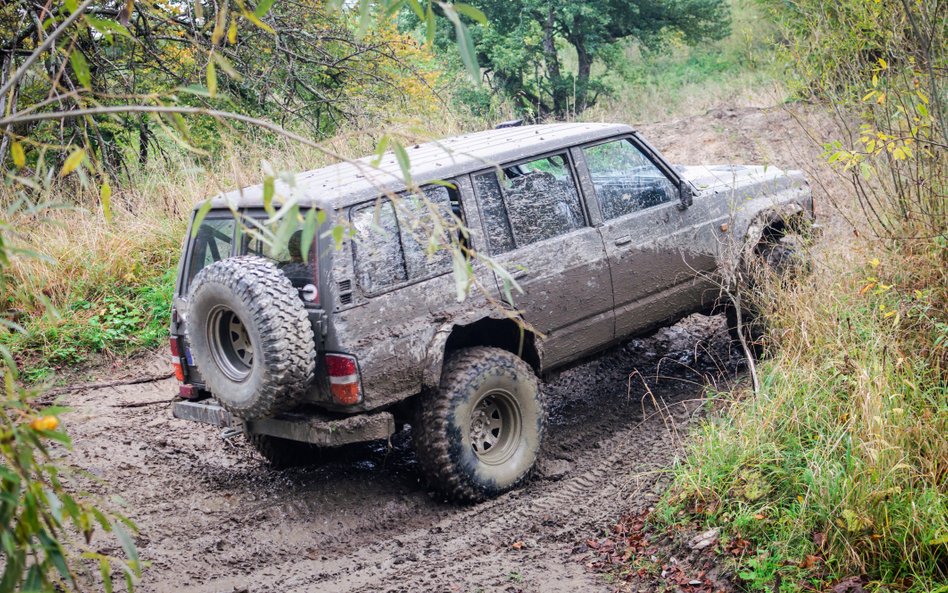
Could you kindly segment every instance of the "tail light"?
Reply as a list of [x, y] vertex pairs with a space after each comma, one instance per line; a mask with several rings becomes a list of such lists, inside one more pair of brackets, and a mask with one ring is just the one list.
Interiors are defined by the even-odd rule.
[[330, 392], [334, 402], [341, 405], [353, 405], [362, 402], [361, 382], [356, 358], [350, 355], [336, 354], [325, 354], [325, 361], [330, 383]]
[[171, 361], [175, 376], [179, 382], [184, 383], [185, 381], [184, 370], [181, 362], [179, 340], [177, 337], [172, 336], [170, 339]]

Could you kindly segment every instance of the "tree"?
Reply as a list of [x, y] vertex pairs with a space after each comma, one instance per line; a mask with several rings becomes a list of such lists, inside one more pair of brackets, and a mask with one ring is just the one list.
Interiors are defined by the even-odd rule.
[[[672, 35], [688, 43], [721, 38], [729, 34], [730, 16], [727, 0], [584, 0], [580, 2], [554, 2], [550, 0], [481, 0], [475, 4], [486, 14], [489, 24], [475, 30], [478, 59], [483, 64], [494, 87], [517, 99], [526, 110], [539, 116], [550, 114], [561, 117], [569, 113], [579, 113], [594, 103], [605, 86], [593, 76], [592, 67], [598, 58], [607, 64], [617, 58], [617, 43], [626, 40], [635, 40], [651, 48], [657, 48]], [[563, 47], [571, 48], [576, 54], [576, 72], [568, 71], [564, 64]]]

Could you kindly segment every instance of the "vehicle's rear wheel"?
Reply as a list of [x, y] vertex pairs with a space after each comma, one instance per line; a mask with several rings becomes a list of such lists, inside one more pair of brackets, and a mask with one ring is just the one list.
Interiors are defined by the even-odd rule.
[[304, 307], [291, 283], [269, 260], [250, 255], [222, 260], [204, 268], [196, 276], [189, 290], [187, 328], [192, 355], [208, 389], [226, 410], [237, 417], [248, 420], [268, 417], [292, 407], [312, 379], [315, 367], [315, 346], [314, 335]]
[[248, 434], [246, 439], [260, 455], [275, 469], [280, 469], [313, 464], [318, 458], [318, 448], [312, 444], [261, 434]]
[[432, 486], [455, 500], [474, 502], [490, 498], [517, 487], [527, 480], [534, 467], [544, 434], [546, 412], [535, 374], [527, 363], [510, 352], [492, 347], [475, 347], [452, 352], [445, 363], [439, 388], [423, 394], [418, 400], [412, 432], [419, 461]]
[[761, 284], [754, 280], [762, 274], [769, 274], [775, 276], [782, 282], [795, 280], [809, 272], [810, 266], [802, 238], [795, 234], [789, 234], [772, 241], [763, 241], [754, 248], [752, 261], [748, 262], [744, 274], [746, 278], [742, 286], [738, 287], [740, 294], [740, 319], [738, 319], [738, 306], [732, 302], [726, 307], [725, 312], [728, 329], [733, 342], [740, 345], [742, 335], [750, 353], [756, 360], [765, 354], [765, 343], [769, 328], [759, 302], [759, 295], [753, 293]]

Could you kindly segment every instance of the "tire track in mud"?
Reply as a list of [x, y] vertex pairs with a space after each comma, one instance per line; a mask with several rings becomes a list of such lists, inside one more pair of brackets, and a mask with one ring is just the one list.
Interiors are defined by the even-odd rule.
[[[72, 460], [102, 481], [80, 484], [95, 492], [120, 494], [128, 503], [126, 510], [140, 526], [139, 553], [152, 564], [139, 588], [142, 592], [251, 592], [520, 590], [549, 592], [605, 589], [605, 585], [569, 557], [575, 543], [606, 526], [622, 512], [651, 505], [668, 482], [666, 472], [697, 409], [706, 375], [731, 367], [722, 320], [695, 316], [648, 338], [632, 340], [546, 383], [551, 405], [550, 426], [537, 477], [526, 487], [470, 508], [446, 503], [431, 495], [420, 481], [408, 434], [395, 435], [391, 448], [377, 444], [346, 448], [322, 466], [280, 471], [268, 470], [241, 439], [223, 444], [216, 429], [173, 419], [167, 406], [160, 404], [176, 386], [173, 381], [92, 391], [70, 396], [69, 428], [76, 444]], [[129, 402], [157, 404], [139, 407], [114, 407]]]

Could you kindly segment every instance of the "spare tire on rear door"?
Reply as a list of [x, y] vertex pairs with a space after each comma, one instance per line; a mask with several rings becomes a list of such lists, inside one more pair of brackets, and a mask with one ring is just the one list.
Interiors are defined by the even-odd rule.
[[193, 361], [204, 378], [206, 386], [223, 407], [237, 417], [248, 420], [272, 416], [293, 406], [312, 379], [315, 366], [314, 334], [303, 304], [289, 279], [269, 260], [252, 256], [242, 256], [222, 260], [204, 268], [196, 276], [189, 290], [187, 330]]

